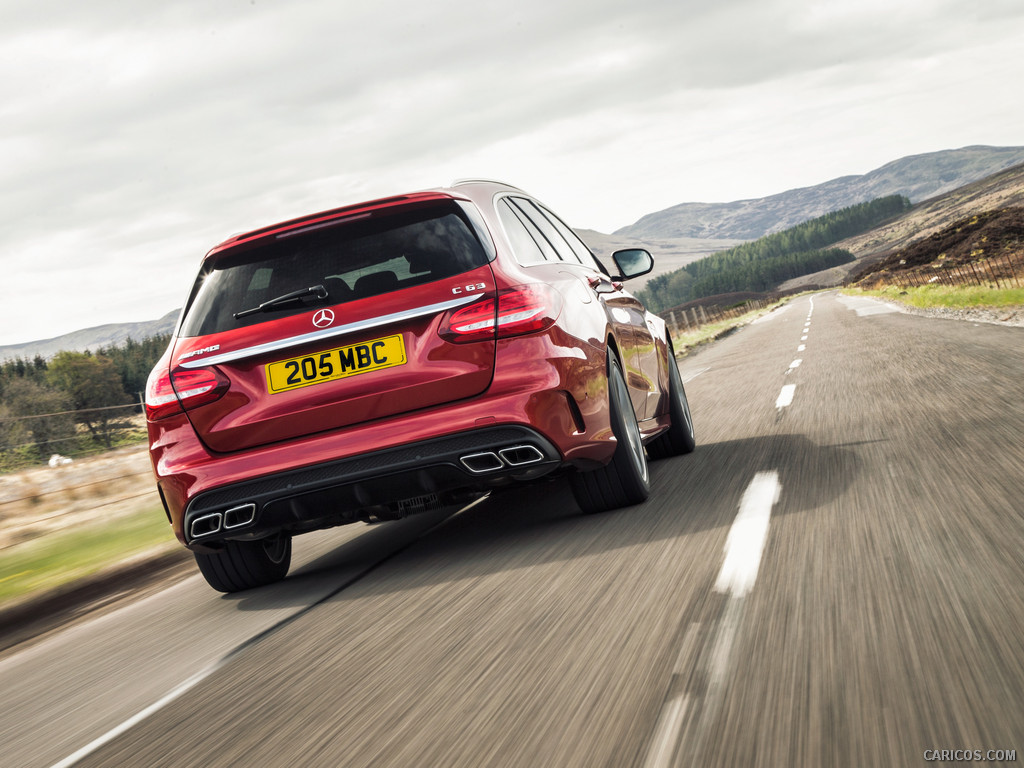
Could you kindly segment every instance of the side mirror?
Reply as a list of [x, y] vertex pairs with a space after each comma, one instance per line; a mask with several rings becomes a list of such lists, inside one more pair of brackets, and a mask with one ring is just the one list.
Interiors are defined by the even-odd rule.
[[643, 275], [651, 271], [654, 265], [653, 258], [649, 252], [643, 249], [624, 249], [613, 252], [612, 258], [619, 272], [621, 281]]

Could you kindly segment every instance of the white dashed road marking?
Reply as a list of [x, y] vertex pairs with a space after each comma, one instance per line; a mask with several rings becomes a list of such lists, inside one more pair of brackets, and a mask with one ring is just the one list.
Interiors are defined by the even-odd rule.
[[771, 510], [780, 497], [781, 487], [777, 470], [757, 473], [742, 497], [739, 512], [728, 534], [725, 547], [726, 558], [715, 585], [715, 591], [729, 593], [734, 597], [743, 597], [749, 592], [755, 582], [768, 530]]
[[802, 344], [798, 346], [797, 350], [798, 352], [802, 352], [805, 351], [806, 347], [806, 345]]
[[644, 764], [646, 768], [668, 768], [671, 764], [679, 733], [681, 732], [687, 709], [688, 697], [682, 694], [668, 701], [663, 707], [656, 726], [655, 735]]
[[795, 385], [791, 384], [787, 384], [782, 387], [780, 394], [776, 402], [776, 408], [782, 408], [791, 405], [794, 395], [795, 389]]
[[[709, 733], [709, 724], [721, 705], [726, 675], [745, 597], [754, 586], [768, 531], [771, 511], [782, 493], [778, 471], [763, 471], [756, 474], [742, 496], [738, 513], [727, 535], [724, 562], [715, 585], [715, 591], [729, 596], [722, 615], [713, 628], [707, 650], [702, 653], [701, 624], [691, 624], [688, 628], [673, 667], [668, 696], [662, 706], [644, 762], [644, 768], [667, 768], [675, 764], [675, 753], [685, 749], [691, 757], [700, 756]], [[682, 684], [697, 665], [706, 671], [707, 685], [703, 693], [688, 692]], [[681, 744], [685, 732], [694, 743]], [[703, 707], [693, 708], [703, 700]]]

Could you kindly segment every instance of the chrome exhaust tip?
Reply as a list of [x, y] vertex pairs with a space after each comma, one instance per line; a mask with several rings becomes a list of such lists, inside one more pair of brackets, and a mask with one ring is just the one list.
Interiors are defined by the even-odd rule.
[[200, 516], [192, 520], [189, 531], [191, 539], [195, 539], [213, 534], [218, 532], [222, 529], [223, 519], [222, 513], [218, 512]]
[[252, 523], [255, 518], [256, 510], [256, 505], [253, 503], [249, 503], [226, 510], [223, 514], [223, 529], [235, 529]]
[[536, 447], [532, 445], [520, 445], [502, 449], [498, 453], [501, 459], [510, 466], [519, 466], [536, 463], [542, 461], [547, 457]]
[[479, 474], [496, 471], [503, 468], [504, 464], [500, 458], [494, 452], [482, 452], [467, 455], [460, 457], [459, 461], [466, 469], [475, 474]]

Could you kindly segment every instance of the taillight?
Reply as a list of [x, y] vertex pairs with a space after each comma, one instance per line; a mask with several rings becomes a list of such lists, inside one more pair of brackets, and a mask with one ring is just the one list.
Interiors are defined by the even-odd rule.
[[147, 381], [145, 399], [145, 409], [147, 420], [154, 421], [167, 417], [182, 410], [172, 386], [168, 369], [162, 366], [152, 369]]
[[554, 323], [560, 312], [563, 303], [560, 294], [550, 286], [543, 284], [528, 284], [499, 291], [496, 298], [488, 298], [452, 312], [443, 321], [438, 333], [450, 342], [461, 343], [521, 335], [546, 329]]
[[217, 400], [225, 393], [229, 385], [228, 379], [215, 368], [180, 369], [170, 372], [165, 368], [159, 367], [152, 371], [147, 383], [145, 405], [147, 418], [152, 421], [158, 420]]

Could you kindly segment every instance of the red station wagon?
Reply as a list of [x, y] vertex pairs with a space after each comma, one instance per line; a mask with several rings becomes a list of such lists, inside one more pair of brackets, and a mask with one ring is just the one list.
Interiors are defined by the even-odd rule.
[[377, 200], [295, 219], [231, 238], [206, 255], [171, 342], [147, 384], [146, 407], [152, 461], [161, 497], [176, 537], [193, 552], [203, 575], [216, 590], [231, 592], [277, 581], [288, 573], [293, 535], [352, 522], [393, 520], [523, 482], [565, 477], [584, 512], [600, 511], [640, 503], [650, 492], [647, 457], [689, 453], [695, 444], [690, 412], [665, 325], [622, 286], [624, 280], [650, 272], [654, 261], [644, 249], [617, 250], [611, 274], [565, 223], [535, 199], [515, 187], [488, 181], [465, 181], [446, 188]]

